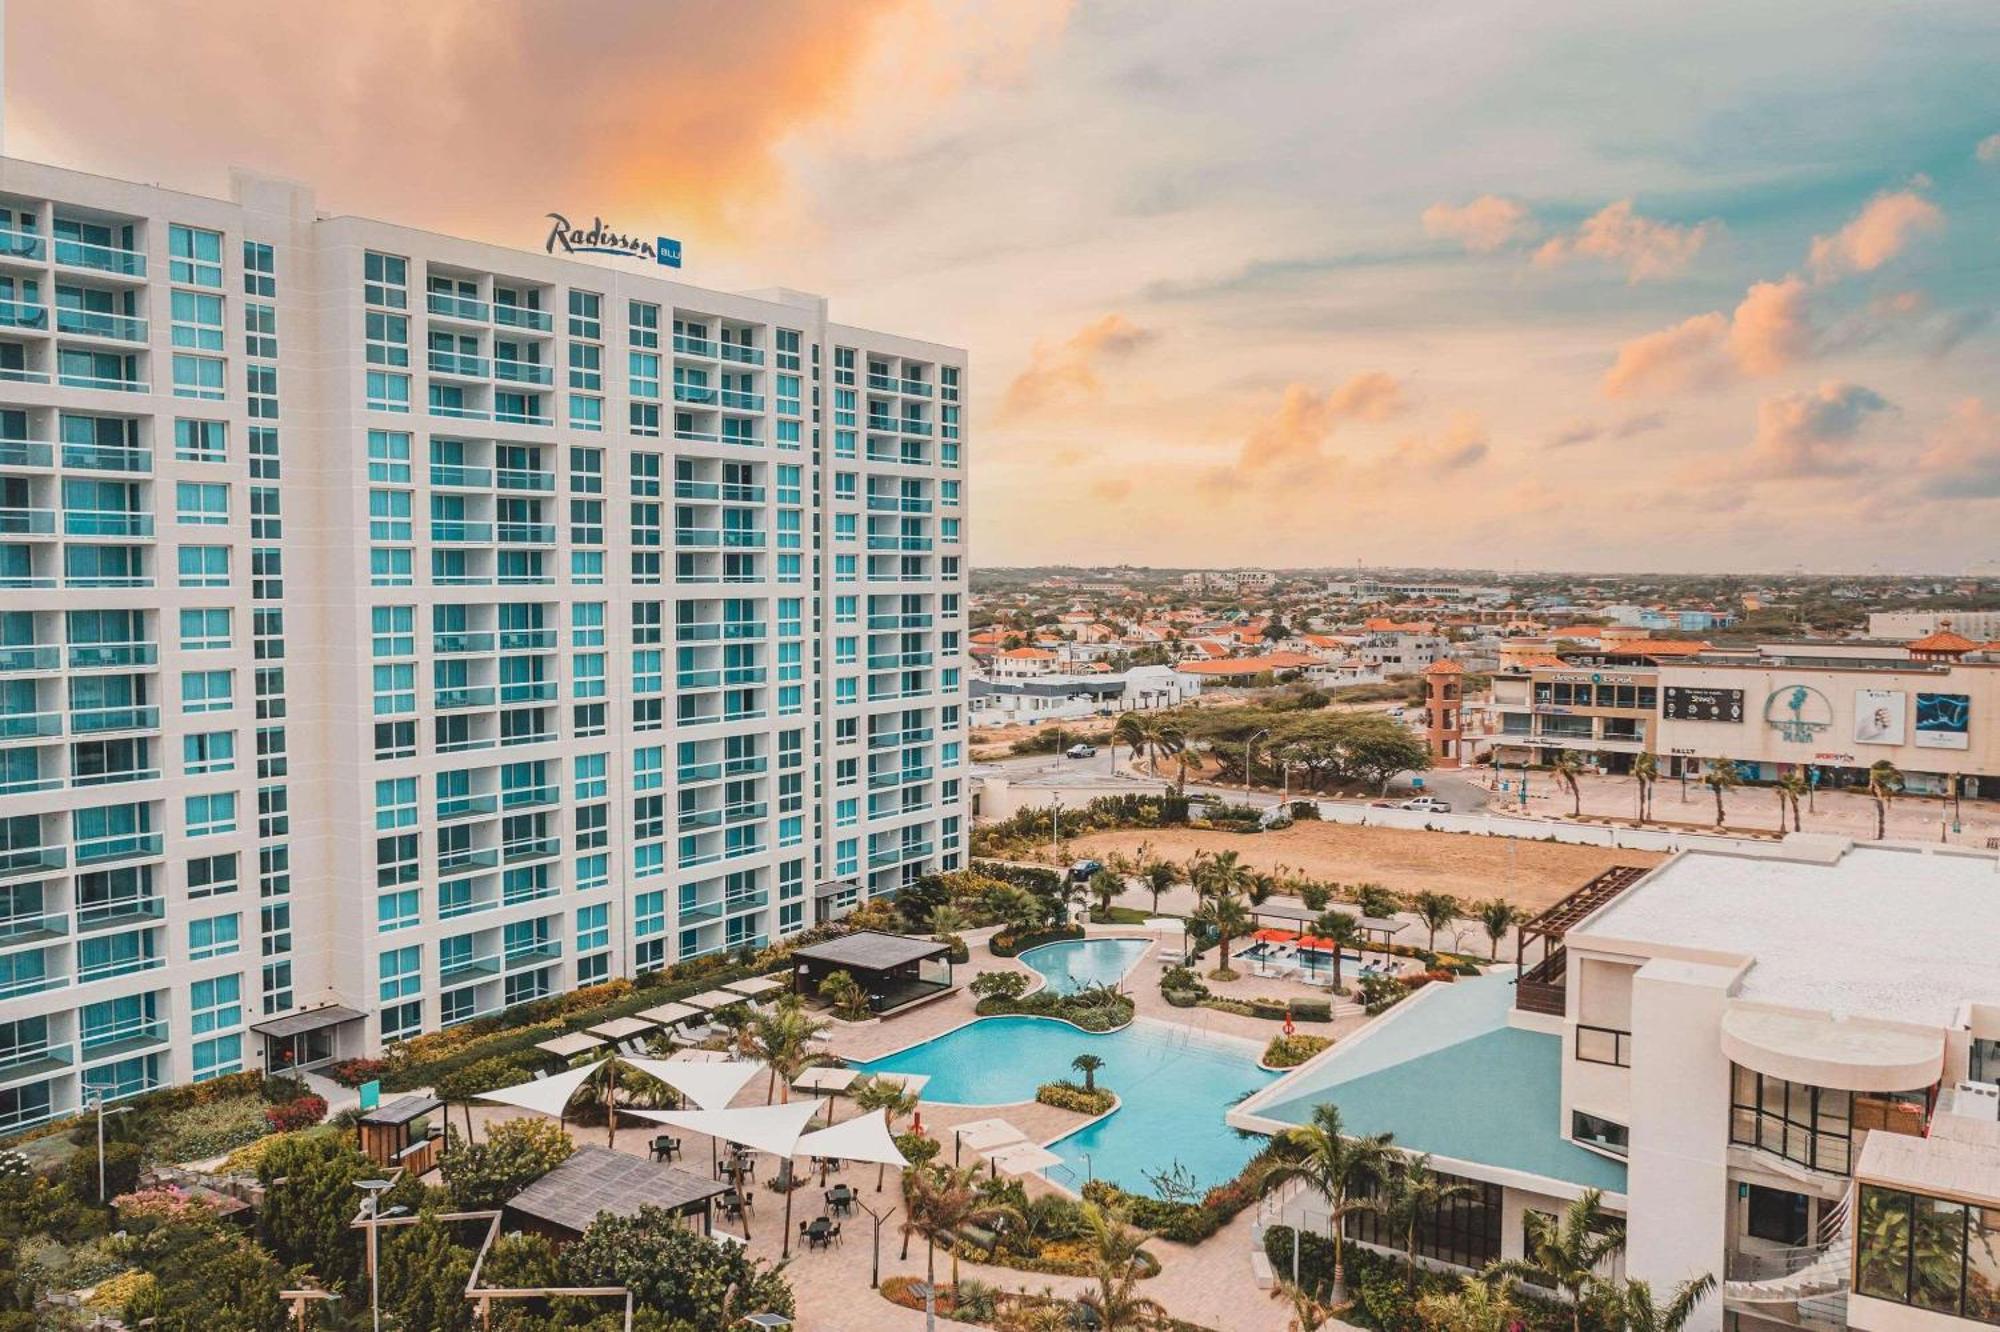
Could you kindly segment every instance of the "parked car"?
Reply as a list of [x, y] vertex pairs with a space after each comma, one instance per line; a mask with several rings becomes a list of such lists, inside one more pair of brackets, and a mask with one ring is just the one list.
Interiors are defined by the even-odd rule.
[[1190, 805], [1220, 803], [1220, 798], [1210, 791], [1194, 791], [1187, 794], [1186, 799]]
[[1386, 799], [1369, 801], [1369, 807], [1391, 809], [1399, 807], [1399, 803], [1395, 801]]
[[1432, 813], [1449, 813], [1452, 809], [1450, 802], [1435, 796], [1419, 796], [1401, 802], [1397, 807], [1404, 810]]
[[1065, 752], [1067, 757], [1073, 759], [1087, 759], [1095, 756], [1098, 751], [1094, 745], [1085, 743], [1072, 744]]

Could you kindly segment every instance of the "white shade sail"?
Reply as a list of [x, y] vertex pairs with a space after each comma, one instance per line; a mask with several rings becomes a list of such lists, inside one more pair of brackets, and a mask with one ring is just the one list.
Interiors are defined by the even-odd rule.
[[540, 1079], [482, 1093], [475, 1099], [514, 1106], [552, 1117], [560, 1117], [578, 1089], [600, 1070], [602, 1060]]
[[877, 1110], [801, 1137], [794, 1148], [797, 1154], [863, 1163], [871, 1163], [902, 1167], [909, 1163], [896, 1146], [888, 1126], [885, 1111]]
[[756, 1061], [719, 1062], [691, 1062], [627, 1056], [623, 1061], [629, 1066], [668, 1085], [704, 1110], [723, 1110], [744, 1086], [766, 1070], [766, 1066]]
[[1016, 1126], [1003, 1119], [984, 1119], [963, 1124], [952, 1130], [955, 1140], [963, 1146], [983, 1154], [1012, 1143], [1025, 1141], [1026, 1135]]
[[804, 1127], [820, 1109], [819, 1101], [809, 1099], [787, 1104], [729, 1109], [682, 1111], [630, 1110], [628, 1114], [665, 1125], [703, 1134], [755, 1150], [786, 1157], [794, 1155]]

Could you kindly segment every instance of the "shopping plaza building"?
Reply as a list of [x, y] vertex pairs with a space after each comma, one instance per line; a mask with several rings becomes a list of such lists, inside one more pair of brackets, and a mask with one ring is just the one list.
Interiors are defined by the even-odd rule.
[[[2000, 855], [1795, 834], [1783, 844], [1738, 853], [1684, 852], [1651, 870], [1611, 869], [1522, 926], [1523, 966], [1420, 990], [1367, 1028], [1256, 1094], [1228, 1115], [1232, 1125], [1269, 1132], [1309, 1121], [1316, 1105], [1336, 1104], [1350, 1133], [1387, 1133], [1467, 1189], [1419, 1219], [1418, 1255], [1438, 1265], [1470, 1269], [1523, 1255], [1530, 1213], [1552, 1214], [1594, 1189], [1627, 1232], [1621, 1270], [1650, 1282], [1659, 1299], [1680, 1282], [1712, 1274], [1720, 1290], [1697, 1309], [1691, 1328], [1856, 1327], [1878, 1332], [1944, 1332], [2000, 1322], [2000, 1084]], [[1346, 1219], [1351, 1237], [1394, 1251], [1402, 1242], [1365, 1213]]]
[[825, 299], [786, 290], [726, 295], [671, 280], [679, 247], [579, 227], [525, 252], [317, 210], [308, 188], [242, 175], [224, 201], [5, 159], [0, 175], [0, 1130], [155, 1086], [353, 1055], [535, 998], [725, 950], [760, 947], [963, 860], [964, 354], [954, 348], [830, 323]]

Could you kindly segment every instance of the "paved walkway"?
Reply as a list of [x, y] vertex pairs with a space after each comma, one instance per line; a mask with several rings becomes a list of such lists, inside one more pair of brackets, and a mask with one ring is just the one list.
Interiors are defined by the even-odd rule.
[[[1174, 1316], [1227, 1332], [1284, 1332], [1286, 1308], [1256, 1287], [1248, 1258], [1256, 1209], [1252, 1207], [1199, 1247], [1156, 1241], [1150, 1246], [1162, 1264], [1161, 1275], [1144, 1282], [1145, 1294], [1164, 1303]], [[872, 1219], [860, 1209], [845, 1224], [842, 1247], [793, 1254], [785, 1273], [798, 1297], [800, 1332], [912, 1332], [925, 1326], [921, 1312], [898, 1309], [870, 1289]], [[830, 1048], [844, 1058], [863, 1061], [950, 1030], [974, 1017], [972, 997], [963, 992], [884, 1022], [835, 1025]], [[1154, 948], [1128, 974], [1126, 985], [1139, 1014], [1261, 1043], [1277, 1032], [1279, 1024], [1206, 1009], [1175, 1010], [1159, 996]], [[1085, 1116], [1033, 1103], [998, 1107], [924, 1106], [921, 1111], [925, 1130], [950, 1145], [949, 1128], [975, 1118], [1006, 1117], [1038, 1143], [1061, 1137], [1084, 1122]], [[875, 1170], [857, 1165], [843, 1175], [858, 1191], [862, 1206], [884, 1210], [880, 1249], [882, 1275], [924, 1275], [925, 1251], [921, 1238], [912, 1241], [908, 1258], [902, 1258], [898, 1185], [892, 1170], [877, 1193]], [[749, 1221], [749, 1252], [760, 1259], [778, 1261], [784, 1230], [783, 1198], [761, 1187], [776, 1163], [763, 1157]], [[1004, 1290], [1073, 1295], [1092, 1288], [1089, 1281], [961, 1261], [961, 1275]], [[1031, 971], [1015, 960], [995, 957], [986, 947], [987, 929], [967, 935], [973, 960], [959, 971], [964, 980], [986, 970]], [[1238, 996], [1316, 993], [1295, 982], [1249, 977], [1216, 990]], [[656, 1129], [639, 1121], [625, 1120], [616, 1136], [615, 1149], [643, 1156]], [[683, 1131], [685, 1167], [706, 1174], [712, 1145], [704, 1135]], [[824, 1198], [817, 1184], [794, 1193], [792, 1224], [820, 1213]], [[478, 1130], [523, 1113], [502, 1106], [472, 1110]], [[765, 1104], [766, 1081], [758, 1079], [740, 1093], [734, 1105]], [[1363, 1024], [1357, 1019], [1305, 1030], [1342, 1037]], [[606, 1131], [601, 1127], [570, 1130], [579, 1143], [604, 1144]], [[1130, 928], [1092, 926], [1091, 935], [1151, 936]], [[1060, 1191], [1037, 1176], [1024, 1181], [1031, 1194]], [[835, 1119], [854, 1114], [846, 1098], [834, 1098]], [[949, 1280], [949, 1259], [938, 1255], [938, 1276]], [[453, 1106], [451, 1122], [463, 1128], [464, 1110]], [[952, 1329], [970, 1326], [940, 1317], [938, 1327]]]

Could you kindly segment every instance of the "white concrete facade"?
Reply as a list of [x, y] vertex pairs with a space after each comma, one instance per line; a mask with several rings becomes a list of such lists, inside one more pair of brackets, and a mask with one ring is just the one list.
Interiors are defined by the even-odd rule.
[[[8, 159], [0, 162], [0, 993], [0, 1130], [76, 1111], [85, 1101], [297, 1058], [348, 1056], [528, 999], [795, 932], [964, 857], [965, 355], [957, 349], [831, 323], [824, 299], [782, 290], [742, 296], [688, 287], [641, 259], [592, 263], [318, 212], [305, 186], [241, 177], [225, 202]], [[282, 1047], [253, 1028], [313, 1012], [329, 1024]]]

